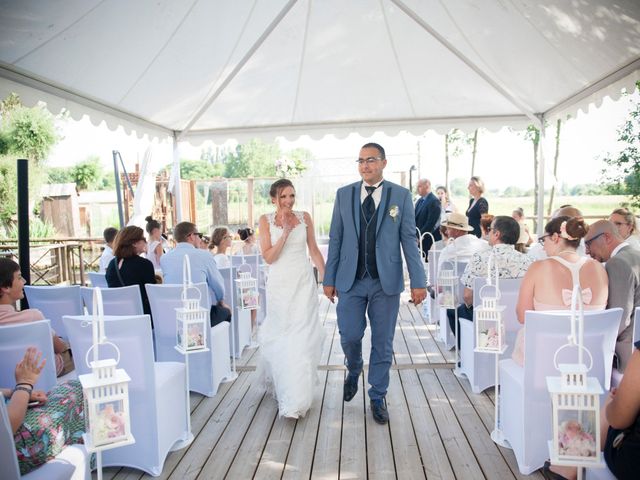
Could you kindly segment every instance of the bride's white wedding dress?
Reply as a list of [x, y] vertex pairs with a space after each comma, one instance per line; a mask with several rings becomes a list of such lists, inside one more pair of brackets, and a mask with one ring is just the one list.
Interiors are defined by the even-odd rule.
[[[318, 298], [317, 287], [307, 252], [307, 229], [302, 212], [294, 212], [300, 223], [292, 229], [277, 260], [270, 265], [266, 288], [267, 298], [267, 308], [266, 317], [259, 330], [258, 339], [261, 346], [259, 370], [266, 387], [277, 398], [280, 416], [296, 418], [304, 416], [311, 405], [313, 399], [314, 387], [317, 383], [317, 367], [320, 360], [324, 332], [318, 316]], [[274, 224], [275, 214], [269, 214], [268, 219], [272, 244], [276, 243], [282, 235], [282, 229]]]

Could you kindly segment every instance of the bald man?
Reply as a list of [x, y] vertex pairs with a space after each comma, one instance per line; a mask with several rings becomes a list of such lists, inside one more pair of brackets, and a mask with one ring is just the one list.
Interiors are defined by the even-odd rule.
[[[417, 192], [420, 197], [416, 203], [415, 210], [415, 220], [416, 226], [420, 231], [421, 235], [427, 232], [431, 233], [437, 242], [442, 237], [439, 230], [441, 213], [441, 205], [439, 199], [431, 192], [431, 182], [427, 179], [420, 179], [417, 184]], [[427, 235], [423, 238], [422, 245], [426, 261], [428, 252], [432, 244], [431, 236]]]
[[632, 343], [635, 307], [640, 306], [640, 251], [633, 248], [621, 237], [615, 225], [607, 220], [600, 220], [591, 225], [585, 239], [585, 245], [588, 254], [597, 261], [606, 262], [605, 268], [608, 274], [609, 288], [608, 308], [621, 307], [623, 311], [619, 332], [616, 343], [616, 353], [618, 360], [618, 369], [623, 373], [632, 353]]

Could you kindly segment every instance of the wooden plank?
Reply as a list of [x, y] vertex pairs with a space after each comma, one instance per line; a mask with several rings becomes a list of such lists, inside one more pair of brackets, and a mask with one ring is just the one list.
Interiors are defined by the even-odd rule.
[[344, 378], [343, 372], [331, 371], [328, 374], [324, 399], [317, 434], [317, 440], [311, 476], [326, 479], [338, 477], [340, 462], [340, 445], [342, 430], [342, 413], [343, 407], [342, 394]]
[[[342, 433], [340, 459], [340, 479], [363, 479], [367, 477], [366, 443], [364, 439], [366, 438], [365, 418], [366, 412], [366, 405], [365, 398], [366, 396], [364, 379], [362, 375], [359, 380], [359, 388], [357, 394], [350, 402], [343, 402]], [[339, 392], [340, 400], [343, 392]]]
[[250, 387], [249, 378], [253, 377], [254, 373], [241, 373], [238, 378], [233, 382], [229, 392], [224, 397], [213, 413], [207, 420], [199, 434], [194, 440], [176, 467], [167, 478], [174, 479], [192, 479], [198, 475], [203, 465], [210, 455], [213, 448], [217, 443], [231, 420]]
[[285, 470], [282, 476], [282, 480], [309, 478], [316, 448], [316, 442], [319, 424], [322, 411], [323, 397], [324, 399], [328, 373], [326, 372], [319, 373], [320, 381], [320, 386], [315, 388], [313, 406], [304, 419], [299, 419], [296, 425], [291, 445], [286, 461]]
[[396, 479], [396, 475], [390, 433], [389, 425], [381, 425], [376, 423], [373, 419], [369, 405], [366, 412], [366, 430], [367, 434], [366, 438], [367, 446], [367, 466], [369, 474], [369, 478], [373, 480], [382, 479]]
[[254, 372], [250, 381], [253, 385], [239, 403], [232, 417], [227, 421], [224, 429], [215, 445], [212, 449], [198, 476], [214, 479], [225, 477], [252, 422], [265, 394], [263, 389], [257, 387], [257, 376]]
[[426, 363], [430, 361], [418, 337], [418, 334], [415, 327], [413, 319], [406, 305], [401, 305], [400, 309], [398, 322], [410, 357], [411, 363]]
[[418, 374], [421, 384], [437, 426], [442, 442], [447, 453], [456, 478], [465, 479], [483, 478], [482, 472], [476, 460], [473, 452], [456, 418], [452, 407], [442, 388], [434, 371], [420, 370]]
[[261, 456], [259, 464], [254, 476], [255, 479], [266, 480], [273, 480], [280, 479], [283, 473], [295, 429], [297, 422], [281, 417], [277, 417], [273, 425], [266, 444]]
[[[226, 475], [229, 479], [245, 479], [253, 477], [259, 463], [271, 429], [275, 420], [278, 415], [278, 405], [274, 398], [267, 394], [262, 397], [263, 399], [238, 449], [233, 462]], [[252, 389], [261, 388], [254, 385]], [[289, 420], [290, 424], [296, 421]]]
[[435, 373], [452, 405], [454, 405], [453, 411], [467, 438], [477, 460], [486, 478], [496, 478], [505, 479], [514, 477], [495, 443], [491, 440], [490, 435], [463, 390], [453, 372], [441, 370]]
[[393, 371], [390, 375], [390, 381], [387, 399], [387, 405], [390, 416], [390, 433], [397, 478], [404, 479], [425, 479], [425, 474], [414, 428], [398, 371]]
[[453, 362], [453, 355], [449, 355], [451, 356], [446, 360], [441, 349], [435, 338], [436, 332], [436, 326], [429, 324], [421, 317], [419, 313], [414, 313], [420, 310], [414, 306], [412, 306], [407, 309], [413, 315], [414, 321], [414, 328], [421, 345], [426, 354], [428, 361], [432, 363], [436, 363]]
[[455, 478], [447, 453], [439, 434], [437, 425], [423, 391], [417, 372], [408, 370], [398, 372], [409, 409], [409, 413], [417, 441], [426, 475], [428, 479], [447, 480], [454, 480]]

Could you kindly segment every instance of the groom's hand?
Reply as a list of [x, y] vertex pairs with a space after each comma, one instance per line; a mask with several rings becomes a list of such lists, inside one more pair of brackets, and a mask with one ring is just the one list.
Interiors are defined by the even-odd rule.
[[424, 301], [426, 297], [427, 292], [426, 288], [412, 288], [411, 291], [411, 298], [414, 304], [418, 305]]
[[324, 285], [323, 287], [324, 295], [333, 303], [334, 303], [334, 299], [336, 296], [336, 290], [334, 286]]

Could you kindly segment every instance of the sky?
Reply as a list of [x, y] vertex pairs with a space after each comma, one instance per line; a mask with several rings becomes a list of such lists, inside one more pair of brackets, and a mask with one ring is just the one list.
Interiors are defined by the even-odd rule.
[[[311, 171], [341, 175], [356, 175], [355, 159], [362, 144], [373, 140], [386, 148], [388, 161], [387, 169], [393, 172], [407, 171], [414, 164], [417, 176], [428, 178], [435, 184], [444, 183], [444, 137], [431, 131], [419, 137], [407, 134], [388, 137], [382, 134], [364, 138], [354, 133], [345, 139], [328, 136], [319, 141], [303, 137], [294, 142], [278, 139], [283, 150], [301, 147], [311, 150], [315, 158]], [[637, 91], [631, 96], [615, 101], [605, 98], [598, 109], [592, 104], [587, 114], [579, 112], [577, 116], [564, 122], [562, 127], [558, 179], [570, 185], [599, 182], [604, 165], [601, 158], [604, 154], [618, 150], [616, 130], [625, 120], [629, 110], [630, 97], [639, 102], [640, 96]], [[48, 160], [49, 166], [71, 166], [93, 155], [100, 157], [106, 169], [113, 169], [112, 150], [119, 150], [128, 169], [133, 170], [136, 162], [141, 162], [150, 142], [148, 138], [138, 139], [134, 136], [126, 135], [122, 128], [111, 132], [104, 124], [94, 127], [86, 117], [79, 121], [67, 120], [58, 124], [64, 138], [54, 149]], [[488, 188], [502, 190], [508, 186], [515, 186], [525, 189], [533, 188], [532, 144], [522, 138], [522, 134], [505, 128], [496, 133], [481, 131], [479, 135], [475, 174], [483, 177]], [[470, 174], [471, 156], [469, 151], [450, 162], [450, 178], [468, 178]], [[553, 182], [551, 174], [555, 125], [547, 129], [548, 150], [546, 164], [545, 184], [548, 188]], [[171, 161], [172, 151], [170, 144], [164, 143], [154, 148], [154, 162], [158, 169]], [[208, 147], [206, 143], [198, 147], [182, 144], [180, 148], [182, 158], [198, 159], [202, 148]], [[227, 146], [236, 146], [232, 140]]]

